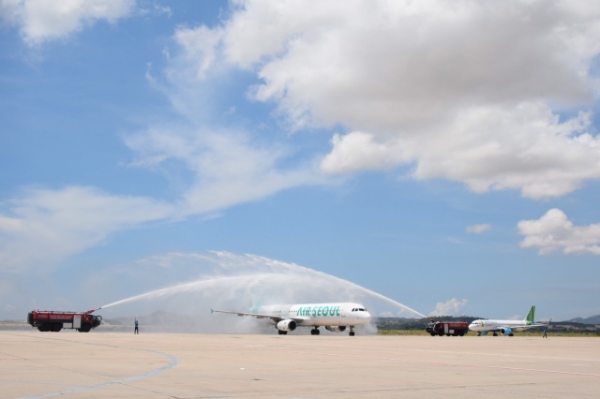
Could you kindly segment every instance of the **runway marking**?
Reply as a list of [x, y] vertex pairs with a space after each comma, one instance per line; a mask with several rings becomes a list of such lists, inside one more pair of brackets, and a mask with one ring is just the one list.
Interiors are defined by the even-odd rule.
[[[163, 356], [169, 359], [169, 363], [161, 367], [142, 374], [96, 384], [84, 386], [53, 392], [23, 397], [18, 399], [31, 399], [44, 398], [75, 393], [85, 391], [101, 388], [113, 385], [122, 384], [133, 381], [154, 376], [171, 369], [175, 367], [179, 364], [179, 358], [170, 354], [154, 350], [128, 347], [115, 345], [73, 341], [65, 339], [46, 337], [34, 337], [34, 339], [40, 339], [61, 341], [75, 344], [79, 344], [95, 346], [100, 346], [138, 351], [148, 352]], [[100, 378], [102, 377], [91, 375], [93, 377]]]
[[61, 395], [65, 395], [85, 391], [101, 388], [113, 385], [121, 384], [137, 380], [154, 376], [173, 368], [179, 364], [179, 360], [176, 356], [162, 352], [151, 350], [137, 349], [144, 351], [160, 355], [169, 358], [169, 363], [157, 369], [141, 374], [116, 380], [105, 382], [98, 384], [78, 387], [70, 389], [54, 392], [24, 397], [19, 399], [31, 399], [44, 398]]

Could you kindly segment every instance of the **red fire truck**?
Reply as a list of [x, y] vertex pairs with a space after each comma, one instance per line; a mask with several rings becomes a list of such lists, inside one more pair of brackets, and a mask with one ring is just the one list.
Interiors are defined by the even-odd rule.
[[37, 327], [39, 331], [48, 332], [46, 331], [58, 332], [62, 329], [75, 329], [80, 332], [88, 332], [92, 329], [98, 327], [101, 323], [102, 317], [99, 315], [92, 315], [94, 309], [85, 313], [35, 310], [28, 313], [27, 322], [33, 327]]
[[432, 337], [437, 335], [442, 336], [462, 336], [468, 332], [468, 328], [469, 324], [464, 321], [438, 321], [433, 320], [426, 325], [426, 330]]

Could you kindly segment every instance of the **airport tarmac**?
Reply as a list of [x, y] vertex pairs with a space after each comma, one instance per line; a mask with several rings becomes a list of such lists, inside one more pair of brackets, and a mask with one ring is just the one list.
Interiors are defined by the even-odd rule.
[[491, 337], [370, 336], [326, 335], [212, 335], [190, 334], [134, 334], [92, 332], [88, 334], [69, 332], [53, 333], [0, 331], [0, 398], [69, 396], [75, 398], [263, 398], [431, 398], [435, 397], [486, 398], [595, 398], [600, 396], [600, 339], [592, 338]]

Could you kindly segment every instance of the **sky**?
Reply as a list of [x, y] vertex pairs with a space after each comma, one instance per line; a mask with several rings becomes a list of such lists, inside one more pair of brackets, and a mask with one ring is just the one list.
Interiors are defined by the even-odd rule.
[[[216, 303], [236, 307], [248, 306], [248, 289], [259, 290], [264, 302], [279, 300], [364, 300], [379, 316], [416, 316], [387, 300], [372, 300], [375, 292], [424, 314], [473, 315], [492, 318], [524, 318], [531, 305], [537, 305], [537, 317], [559, 320], [600, 314], [600, 144], [599, 127], [600, 3], [579, 0], [482, 2], [469, 0], [379, 1], [216, 1], [206, 2], [143, 0], [0, 0], [0, 319], [23, 319], [30, 309], [83, 310], [190, 281], [219, 280], [209, 294], [194, 298], [196, 311], [203, 312]], [[140, 312], [160, 310], [164, 303], [148, 301]]]

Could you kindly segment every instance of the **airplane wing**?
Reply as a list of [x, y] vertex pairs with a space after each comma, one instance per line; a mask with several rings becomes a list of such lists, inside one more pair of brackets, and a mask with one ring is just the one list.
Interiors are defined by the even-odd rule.
[[211, 313], [220, 313], [235, 314], [241, 317], [244, 316], [250, 316], [255, 317], [259, 319], [269, 318], [275, 322], [278, 322], [285, 319], [290, 319], [296, 321], [297, 323], [301, 323], [308, 318], [302, 317], [282, 317], [270, 315], [255, 313], [242, 312], [226, 310], [215, 310], [211, 309]]

